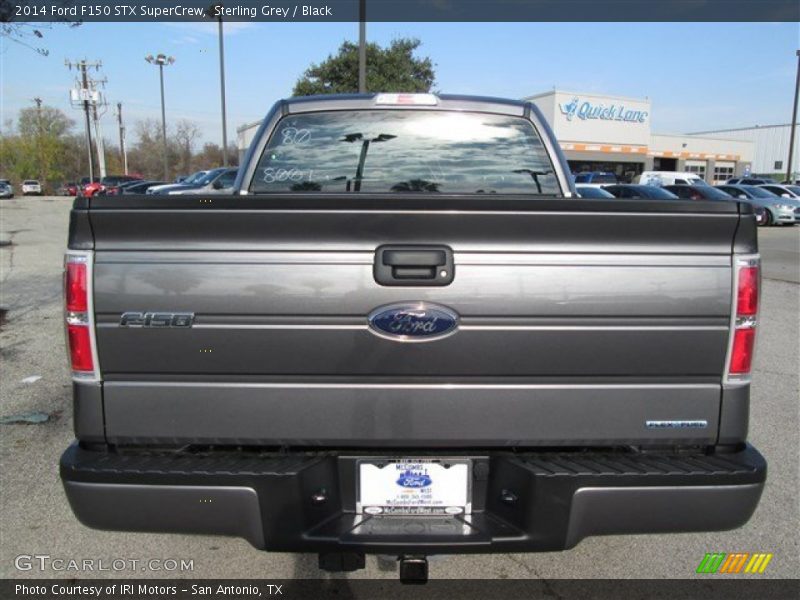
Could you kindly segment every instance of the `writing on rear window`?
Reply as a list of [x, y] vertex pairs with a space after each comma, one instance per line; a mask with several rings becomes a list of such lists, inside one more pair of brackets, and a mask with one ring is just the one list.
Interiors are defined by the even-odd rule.
[[520, 194], [559, 194], [560, 190], [545, 148], [531, 123], [524, 118], [491, 114], [421, 110], [362, 110], [318, 112], [286, 117], [279, 122], [260, 159], [250, 188], [251, 193], [316, 192]]

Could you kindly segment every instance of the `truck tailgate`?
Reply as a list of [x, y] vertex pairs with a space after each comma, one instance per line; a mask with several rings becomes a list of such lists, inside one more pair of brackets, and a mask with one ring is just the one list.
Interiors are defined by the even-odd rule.
[[[740, 219], [736, 203], [602, 201], [539, 199], [315, 195], [293, 196], [135, 197], [94, 198], [87, 217], [94, 239], [94, 302], [107, 438], [112, 443], [184, 443], [458, 447], [710, 443], [716, 441], [723, 368], [729, 339], [732, 247]], [[387, 244], [446, 246], [454, 251], [454, 281], [441, 287], [379, 285], [372, 274], [377, 247]], [[427, 301], [453, 310], [461, 319], [453, 335], [421, 343], [406, 343], [376, 335], [366, 317], [380, 306]], [[124, 327], [120, 323], [123, 312], [193, 313], [192, 327]]]

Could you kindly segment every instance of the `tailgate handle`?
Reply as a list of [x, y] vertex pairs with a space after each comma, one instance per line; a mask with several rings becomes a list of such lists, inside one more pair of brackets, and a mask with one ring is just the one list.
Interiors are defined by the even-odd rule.
[[415, 285], [432, 286], [440, 286], [447, 285], [452, 282], [454, 275], [453, 252], [448, 246], [396, 246], [380, 246], [376, 251], [374, 270], [374, 276], [377, 283], [389, 286]]

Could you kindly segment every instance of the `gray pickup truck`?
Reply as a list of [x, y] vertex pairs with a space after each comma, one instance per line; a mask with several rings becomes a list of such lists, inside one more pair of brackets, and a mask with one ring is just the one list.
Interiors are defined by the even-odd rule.
[[98, 529], [240, 536], [261, 550], [318, 553], [321, 569], [344, 571], [363, 567], [365, 553], [398, 555], [404, 581], [426, 578], [428, 554], [566, 550], [591, 535], [724, 530], [745, 524], [757, 506], [766, 479], [766, 462], [747, 441], [750, 374], [758, 306], [759, 266], [755, 221], [749, 203], [579, 199], [557, 142], [535, 106], [524, 102], [462, 96], [381, 94], [288, 99], [273, 106], [249, 150], [231, 195], [78, 197], [72, 211], [65, 274], [67, 336], [73, 377], [75, 441], [62, 456], [60, 470], [68, 502], [81, 523]]

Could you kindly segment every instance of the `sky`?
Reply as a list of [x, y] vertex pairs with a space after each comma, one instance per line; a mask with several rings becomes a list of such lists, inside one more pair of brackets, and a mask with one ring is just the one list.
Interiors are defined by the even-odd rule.
[[[435, 62], [436, 91], [519, 98], [555, 88], [652, 99], [652, 132], [677, 133], [790, 122], [797, 61], [795, 51], [800, 45], [800, 24], [788, 23], [368, 23], [367, 38], [384, 45], [396, 37], [417, 37], [423, 42], [417, 53]], [[87, 23], [75, 28], [54, 25], [37, 41], [51, 53], [46, 58], [17, 43], [0, 37], [0, 127], [16, 116], [20, 108], [32, 106], [34, 97], [61, 109], [81, 124], [82, 113], [69, 105], [68, 92], [76, 75], [64, 66], [64, 59], [102, 60], [101, 76], [107, 79], [105, 91], [109, 103], [121, 102], [130, 136], [138, 119], [161, 117], [157, 68], [147, 63], [143, 56], [162, 52], [176, 57], [175, 63], [165, 69], [167, 126], [179, 119], [191, 119], [203, 130], [203, 141], [221, 142], [221, 125], [217, 27], [215, 23]], [[261, 119], [277, 99], [291, 95], [292, 86], [310, 64], [323, 60], [345, 40], [357, 41], [358, 23], [226, 23], [225, 60], [229, 141], [235, 141], [236, 127]], [[104, 137], [117, 139], [116, 121], [111, 107], [103, 117]]]

